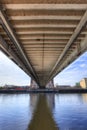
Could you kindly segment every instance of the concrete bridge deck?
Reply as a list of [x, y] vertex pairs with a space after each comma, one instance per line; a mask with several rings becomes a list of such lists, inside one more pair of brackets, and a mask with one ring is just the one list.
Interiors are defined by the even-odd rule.
[[82, 54], [87, 48], [87, 42], [86, 44], [87, 38], [87, 25], [86, 27], [87, 19], [87, 0], [81, 0], [77, 1], [73, 0], [32, 0], [0, 0], [0, 49], [12, 60], [38, 83], [39, 86], [42, 87], [44, 86], [60, 72], [67, 66]]

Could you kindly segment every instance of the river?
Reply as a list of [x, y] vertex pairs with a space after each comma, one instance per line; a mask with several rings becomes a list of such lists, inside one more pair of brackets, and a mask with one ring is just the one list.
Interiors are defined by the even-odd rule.
[[0, 94], [0, 130], [87, 130], [87, 94]]

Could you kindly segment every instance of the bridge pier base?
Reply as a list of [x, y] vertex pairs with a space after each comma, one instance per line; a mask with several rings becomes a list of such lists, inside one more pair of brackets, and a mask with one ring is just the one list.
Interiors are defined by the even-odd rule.
[[40, 86], [40, 89], [45, 89], [47, 87], [43, 86]]
[[38, 84], [31, 78], [31, 82], [30, 87], [33, 88], [39, 88]]
[[52, 79], [46, 86], [46, 88], [54, 88], [54, 80]]
[[31, 81], [31, 85], [30, 83], [31, 88], [39, 88], [40, 87], [40, 89], [50, 88], [54, 88], [54, 83], [53, 78], [46, 86], [38, 86], [38, 85], [32, 78]]

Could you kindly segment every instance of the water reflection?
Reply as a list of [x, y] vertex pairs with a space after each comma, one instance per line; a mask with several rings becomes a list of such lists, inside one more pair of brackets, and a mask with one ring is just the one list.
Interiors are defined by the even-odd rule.
[[51, 110], [49, 109], [47, 101], [49, 102], [49, 105], [53, 107], [54, 103], [54, 95], [52, 95], [52, 100], [49, 101], [50, 97], [48, 95], [46, 99], [46, 95], [42, 94], [40, 94], [38, 100], [35, 111], [34, 111], [32, 119], [28, 127], [28, 130], [58, 130], [58, 129], [52, 116]]
[[14, 129], [19, 130], [26, 130], [28, 125], [30, 121], [32, 116], [32, 112], [33, 112], [30, 106], [31, 106], [30, 104], [31, 100], [30, 102], [30, 96], [27, 94], [0, 94], [0, 130], [16, 130]]
[[55, 94], [51, 94], [53, 93], [49, 94], [46, 94], [46, 98], [48, 105], [51, 110], [52, 112], [55, 107]]
[[37, 102], [38, 102], [39, 94], [30, 94], [30, 102], [29, 107], [31, 107], [31, 109], [33, 112], [36, 108]]
[[0, 130], [42, 130], [87, 130], [87, 94], [39, 94], [0, 94]]
[[60, 95], [55, 95], [55, 106], [53, 112], [54, 118], [56, 122], [56, 123], [60, 129], [61, 130], [87, 130], [87, 108], [86, 97], [87, 93], [86, 95], [84, 94], [58, 94]]
[[87, 94], [82, 94], [83, 101], [86, 103], [87, 103]]

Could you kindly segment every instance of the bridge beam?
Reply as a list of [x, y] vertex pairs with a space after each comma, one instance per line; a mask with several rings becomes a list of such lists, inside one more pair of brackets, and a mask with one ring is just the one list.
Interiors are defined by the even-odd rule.
[[8, 55], [9, 58], [19, 66], [22, 70], [33, 78], [29, 71], [30, 70], [27, 70], [26, 66], [22, 63], [20, 59], [14, 52], [11, 48], [9, 45], [8, 47], [8, 45], [2, 37], [1, 35], [0, 38], [0, 49], [7, 55]]
[[68, 58], [59, 64], [59, 67], [52, 76], [52, 79], [54, 77], [59, 73], [71, 63], [76, 59], [82, 54], [87, 51], [87, 34], [84, 39], [81, 41], [80, 45], [77, 45], [77, 48], [72, 52]]
[[44, 4], [44, 7], [43, 4], [6, 4], [6, 8], [8, 9], [17, 10], [25, 9], [23, 10], [86, 10], [87, 8], [87, 4], [56, 4], [58, 3], [54, 4], [50, 3], [52, 4]]
[[25, 54], [21, 46], [20, 45], [20, 44], [17, 38], [15, 33], [11, 27], [11, 26], [4, 12], [2, 7], [0, 7], [0, 22], [8, 36], [9, 36], [10, 39], [17, 48], [19, 52], [20, 56], [20, 59], [22, 59], [22, 62], [23, 60], [26, 65], [26, 67], [27, 65], [29, 69], [27, 70], [31, 72], [29, 73], [32, 73], [32, 76], [34, 80], [38, 83], [39, 83], [38, 78], [29, 60]]
[[84, 27], [86, 26], [87, 20], [87, 9], [84, 15], [80, 21], [74, 32], [68, 42], [63, 51], [57, 60], [56, 63], [53, 68], [51, 72], [50, 71], [50, 76], [49, 80], [51, 80], [53, 77], [53, 75], [57, 75], [55, 73], [56, 70], [58, 70], [58, 68], [60, 65], [60, 63], [63, 58], [71, 46], [75, 41], [81, 32]]

